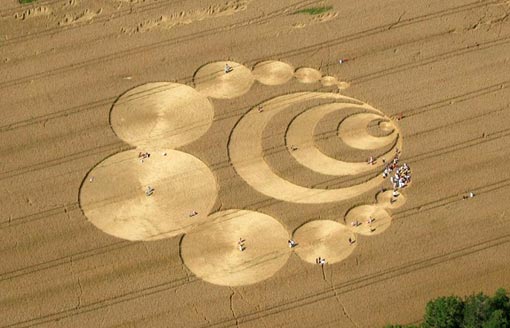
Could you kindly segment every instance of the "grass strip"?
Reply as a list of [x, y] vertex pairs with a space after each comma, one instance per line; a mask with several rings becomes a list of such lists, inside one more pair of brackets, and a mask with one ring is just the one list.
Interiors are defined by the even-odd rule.
[[316, 15], [324, 13], [330, 11], [333, 7], [331, 6], [327, 6], [329, 7], [315, 7], [302, 9], [295, 12], [293, 13], [296, 14], [301, 14]]

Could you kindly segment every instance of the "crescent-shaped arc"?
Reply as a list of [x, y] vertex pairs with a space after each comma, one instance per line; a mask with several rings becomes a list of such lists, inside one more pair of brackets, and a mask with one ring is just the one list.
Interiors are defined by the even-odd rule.
[[[367, 104], [360, 105], [345, 103], [332, 103], [318, 106], [304, 112], [298, 116], [293, 120], [288, 129], [286, 135], [286, 143], [292, 156], [302, 165], [309, 169], [322, 174], [338, 176], [345, 175], [353, 175], [372, 170], [375, 167], [364, 162], [347, 162], [335, 159], [324, 154], [315, 146], [313, 133], [320, 120], [327, 114], [346, 108], [358, 108], [378, 111]], [[385, 154], [381, 155], [383, 157], [395, 151], [396, 147], [401, 148], [401, 140], [399, 138], [392, 149]], [[368, 114], [371, 122], [374, 118], [381, 118], [381, 116], [371, 113], [362, 113], [361, 115]], [[382, 161], [378, 161], [375, 166], [383, 166]], [[390, 142], [395, 139], [395, 134], [390, 134], [391, 138]], [[385, 140], [381, 144], [385, 145], [389, 143], [385, 136]], [[298, 148], [294, 150], [289, 149], [294, 146]], [[357, 116], [358, 114], [352, 115]]]
[[358, 102], [352, 98], [330, 93], [301, 92], [275, 98], [263, 104], [264, 111], [251, 110], [243, 116], [233, 130], [228, 147], [230, 160], [239, 176], [258, 192], [276, 199], [296, 203], [314, 204], [341, 201], [354, 197], [375, 188], [383, 182], [383, 177], [379, 175], [359, 185], [336, 189], [311, 189], [294, 184], [275, 174], [264, 159], [262, 143], [262, 133], [267, 124], [274, 116], [297, 102], [315, 99], [337, 99]]
[[380, 148], [389, 144], [395, 139], [396, 129], [393, 130], [393, 132], [386, 136], [380, 137], [376, 137], [369, 134], [367, 127], [370, 122], [381, 118], [380, 116], [372, 113], [358, 113], [360, 114], [351, 115], [341, 122], [338, 131], [339, 136], [345, 144], [353, 148], [365, 150], [371, 150]]

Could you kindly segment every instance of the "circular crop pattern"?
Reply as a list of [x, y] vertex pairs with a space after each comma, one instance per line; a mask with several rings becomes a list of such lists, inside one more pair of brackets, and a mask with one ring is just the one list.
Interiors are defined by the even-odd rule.
[[372, 235], [381, 233], [388, 228], [391, 223], [391, 217], [387, 211], [380, 206], [374, 205], [361, 205], [350, 210], [346, 215], [345, 220], [348, 227], [351, 227], [351, 230], [362, 235]]
[[[396, 130], [393, 129], [393, 132], [386, 136], [382, 137], [376, 137], [369, 134], [367, 130], [367, 127], [369, 123], [380, 118], [380, 115], [369, 113], [359, 113], [361, 114], [352, 115], [348, 117], [340, 124], [338, 134], [345, 144], [353, 148], [365, 150], [379, 149], [393, 142], [396, 136]], [[387, 124], [384, 124], [385, 130], [388, 131]]]
[[321, 78], [321, 82], [323, 86], [333, 86], [337, 84], [338, 82], [336, 78], [332, 76], [324, 76]]
[[[130, 150], [113, 155], [100, 163], [90, 172], [81, 189], [80, 196], [80, 204], [87, 218], [97, 227], [107, 233], [120, 238], [131, 240], [152, 240], [171, 237], [185, 232], [204, 221], [215, 202], [217, 194], [216, 181], [208, 167], [198, 159], [186, 153], [167, 149], [165, 157], [161, 151], [151, 152], [151, 156], [142, 161], [137, 150]], [[149, 197], [146, 193], [148, 186], [154, 190]], [[198, 213], [192, 219], [188, 216], [194, 211]]]
[[343, 225], [337, 222], [324, 220], [315, 220], [307, 223], [297, 229], [294, 234], [294, 239], [300, 242], [295, 249], [300, 258], [309, 263], [316, 263], [318, 258], [324, 258], [327, 262], [331, 264], [339, 262], [348, 257], [353, 251], [356, 245], [355, 234]]
[[[275, 200], [301, 204], [317, 204], [341, 202], [379, 189], [375, 203], [355, 206], [337, 221], [303, 218], [305, 222], [291, 233], [279, 219], [259, 212], [240, 209], [227, 209], [212, 213], [219, 191], [222, 186], [206, 163], [194, 156], [176, 148], [183, 147], [201, 138], [213, 124], [214, 106], [211, 98], [228, 99], [245, 95], [256, 81], [265, 86], [282, 85], [293, 79], [301, 83], [319, 83], [323, 86], [335, 86], [340, 90], [348, 89], [349, 83], [307, 67], [296, 69], [281, 61], [268, 60], [257, 63], [252, 70], [241, 64], [230, 61], [213, 62], [199, 68], [193, 77], [194, 88], [179, 83], [157, 82], [134, 87], [119, 97], [112, 107], [110, 118], [111, 127], [119, 137], [134, 148], [109, 156], [92, 168], [83, 181], [79, 195], [80, 206], [88, 220], [102, 231], [118, 238], [147, 241], [183, 235], [180, 252], [183, 262], [197, 277], [213, 284], [231, 286], [254, 284], [269, 278], [284, 266], [292, 252], [308, 263], [324, 265], [338, 263], [354, 252], [358, 243], [358, 235], [371, 236], [384, 232], [391, 224], [390, 210], [402, 206], [407, 199], [401, 191], [411, 182], [411, 169], [405, 164], [399, 164], [402, 141], [399, 127], [381, 111], [361, 101], [333, 92], [296, 92], [264, 100], [243, 113], [228, 135], [227, 147], [228, 161], [239, 177], [254, 190]], [[263, 143], [264, 131], [275, 122], [284, 123], [285, 131], [279, 148], [294, 165], [316, 176], [337, 177], [352, 177], [353, 183], [337, 188], [304, 186], [288, 179], [267, 159]], [[325, 125], [330, 127], [328, 145], [341, 146], [342, 151], [352, 153], [363, 152], [377, 155], [367, 160], [330, 153], [318, 137]], [[394, 189], [381, 188], [389, 179]], [[218, 151], [216, 144], [210, 151]]]
[[304, 83], [314, 83], [320, 80], [322, 76], [321, 72], [315, 69], [311, 68], [300, 68], [296, 70], [295, 75], [296, 78], [299, 82]]
[[[352, 109], [365, 110], [363, 109], [375, 110], [367, 105], [359, 105], [348, 103], [336, 103], [321, 105], [310, 109], [304, 112], [293, 120], [289, 126], [286, 137], [288, 147], [294, 147], [298, 148], [291, 151], [292, 156], [302, 165], [316, 172], [328, 175], [353, 175], [373, 170], [374, 166], [370, 166], [365, 162], [348, 162], [339, 160], [329, 157], [323, 153], [315, 146], [314, 135], [314, 131], [318, 123], [327, 115], [339, 110]], [[366, 131], [367, 122], [363, 121], [355, 125], [351, 124], [347, 127], [343, 127], [346, 121], [352, 122], [351, 117], [356, 117], [364, 114], [354, 115], [349, 117], [340, 124], [339, 135], [342, 140], [348, 138], [352, 135], [359, 135]], [[347, 98], [337, 95], [332, 95], [333, 99], [338, 101], [347, 100]], [[380, 156], [387, 156], [395, 151], [400, 142], [385, 154]], [[373, 114], [366, 114], [378, 119], [381, 115]], [[381, 147], [389, 143], [386, 140], [381, 143]], [[382, 166], [383, 162], [378, 162], [375, 167]], [[395, 140], [396, 136], [392, 135], [390, 142]], [[383, 138], [373, 138], [376, 139], [385, 139]], [[366, 147], [369, 149], [370, 145]]]
[[294, 69], [288, 64], [282, 62], [276, 61], [265, 61], [255, 65], [253, 70], [253, 74], [256, 80], [261, 83], [267, 85], [279, 85], [284, 84], [294, 77]]
[[174, 148], [190, 143], [204, 134], [211, 125], [214, 113], [213, 106], [207, 98], [189, 86], [175, 83], [160, 82], [145, 84], [130, 90], [121, 96], [115, 103], [111, 112], [110, 120], [113, 130], [121, 139], [134, 146], [141, 148], [145, 147]]
[[406, 198], [406, 196], [401, 193], [396, 197], [394, 197], [391, 190], [387, 190], [382, 192], [381, 192], [376, 195], [377, 203], [379, 205], [383, 207], [392, 209], [400, 207], [405, 204]]
[[[332, 93], [303, 92], [278, 97], [263, 103], [263, 113], [254, 109], [244, 115], [234, 129], [229, 146], [229, 154], [233, 165], [239, 175], [252, 187], [263, 194], [281, 200], [291, 202], [313, 204], [341, 201], [355, 197], [380, 185], [385, 179], [380, 175], [354, 186], [336, 189], [312, 189], [293, 184], [277, 175], [264, 158], [262, 146], [262, 133], [270, 121], [278, 114], [294, 105], [305, 101], [316, 100], [329, 100], [335, 103], [313, 107], [292, 122], [287, 131], [287, 145], [291, 154], [300, 163], [310, 169], [323, 174], [334, 175], [351, 175], [374, 169], [370, 166], [366, 162], [356, 163], [345, 162], [329, 157], [316, 148], [313, 137], [313, 131], [318, 122], [326, 115], [332, 112], [349, 108], [356, 108], [366, 110], [376, 110], [367, 104], [357, 105], [352, 103], [355, 99]], [[357, 120], [355, 125], [350, 120], [347, 128], [340, 127], [340, 137], [353, 135], [364, 136], [359, 130], [366, 129], [366, 120]], [[393, 150], [402, 144], [397, 134], [392, 134], [392, 138], [397, 141]], [[372, 118], [382, 118], [384, 115], [374, 113]], [[384, 139], [382, 144], [387, 144], [386, 136]], [[372, 144], [368, 144], [367, 149], [371, 149]]]
[[181, 246], [181, 255], [187, 267], [203, 280], [216, 284], [233, 286], [251, 284], [267, 279], [280, 269], [286, 262], [290, 252], [287, 242], [289, 236], [286, 230], [278, 221], [267, 215], [261, 213], [243, 210], [229, 210], [211, 215], [208, 222], [187, 234], [183, 238]]
[[254, 81], [254, 77], [250, 69], [238, 63], [227, 61], [221, 61], [208, 64], [202, 67], [195, 73], [194, 80], [196, 90], [207, 96], [224, 99], [234, 98], [245, 94], [251, 87]]

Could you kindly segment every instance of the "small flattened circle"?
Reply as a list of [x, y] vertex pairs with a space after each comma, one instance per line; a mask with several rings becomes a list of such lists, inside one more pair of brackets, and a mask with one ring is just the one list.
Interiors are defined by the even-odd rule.
[[380, 192], [376, 195], [377, 205], [382, 207], [391, 209], [398, 208], [405, 204], [406, 198], [402, 193], [399, 193], [397, 197], [393, 197], [393, 191], [391, 190], [387, 190], [383, 192]]
[[337, 222], [326, 220], [315, 220], [307, 223], [297, 229], [293, 235], [294, 241], [298, 244], [294, 249], [300, 258], [309, 263], [316, 263], [316, 259], [320, 257], [324, 259], [329, 263], [336, 263], [341, 261], [348, 257], [354, 249], [357, 243], [354, 233], [343, 225]]
[[339, 90], [344, 90], [350, 87], [350, 83], [348, 82], [342, 81], [337, 83], [337, 86]]
[[320, 80], [322, 76], [321, 72], [317, 70], [312, 68], [308, 68], [304, 67], [305, 68], [300, 68], [295, 71], [295, 76], [298, 81], [302, 83], [314, 83]]
[[380, 121], [379, 123], [379, 127], [381, 130], [382, 131], [389, 133], [393, 132], [395, 129], [394, 125], [392, 122], [388, 121]]
[[121, 96], [114, 104], [110, 116], [110, 123], [117, 136], [129, 144], [139, 147], [156, 147], [170, 149], [185, 145], [197, 139], [207, 131], [212, 123], [214, 113], [213, 106], [207, 98], [192, 88], [182, 84], [163, 82], [145, 84], [130, 90]]
[[353, 232], [369, 236], [381, 233], [389, 227], [391, 223], [391, 217], [387, 211], [382, 207], [375, 205], [361, 205], [350, 210], [345, 217], [346, 224]]
[[265, 61], [255, 65], [253, 70], [253, 74], [256, 80], [265, 85], [279, 85], [284, 84], [294, 77], [294, 71], [293, 67], [286, 63], [279, 61]]
[[[149, 151], [150, 157], [143, 159], [139, 157], [139, 150], [131, 150], [116, 154], [106, 159], [90, 171], [81, 187], [79, 199], [81, 208], [89, 221], [102, 231], [119, 238], [130, 240], [153, 240], [172, 237], [186, 232], [194, 226], [204, 222], [216, 199], [217, 193], [217, 186], [215, 178], [207, 166], [200, 160], [189, 154], [173, 150]], [[153, 190], [148, 193], [148, 188]]]
[[214, 284], [226, 286], [236, 286], [252, 284], [269, 278], [284, 266], [291, 253], [287, 243], [289, 235], [285, 228], [275, 219], [262, 213], [244, 210], [228, 210], [212, 214], [206, 223], [197, 227], [185, 235], [181, 244], [181, 255], [185, 264], [197, 277]]
[[367, 150], [377, 149], [387, 145], [394, 141], [398, 134], [395, 132], [382, 137], [375, 137], [368, 132], [368, 126], [370, 122], [381, 118], [380, 114], [368, 113], [357, 113], [349, 116], [342, 121], [339, 126], [338, 131], [339, 136], [345, 144], [353, 148]]
[[249, 91], [254, 81], [254, 77], [250, 69], [238, 63], [227, 61], [222, 61], [218, 62], [215, 62], [205, 65], [198, 69], [194, 76], [194, 81], [196, 90], [205, 95], [213, 98], [226, 99], [234, 98], [242, 95]]
[[336, 78], [332, 76], [325, 76], [320, 79], [322, 80], [320, 80], [323, 86], [332, 86], [337, 84], [338, 82]]

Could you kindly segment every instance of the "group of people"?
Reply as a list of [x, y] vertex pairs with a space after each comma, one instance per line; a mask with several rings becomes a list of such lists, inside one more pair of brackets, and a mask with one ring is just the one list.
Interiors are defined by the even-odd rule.
[[241, 252], [245, 250], [246, 249], [245, 244], [245, 240], [241, 238], [239, 238], [238, 244], [238, 248]]
[[[146, 158], [147, 160], [150, 156], [150, 153], [146, 152], [139, 152], [138, 157], [140, 160], [142, 164]], [[145, 191], [145, 195], [149, 197], [150, 196], [154, 193], [154, 188], [150, 187], [152, 186], [147, 186], [146, 190]]]
[[476, 195], [472, 192], [471, 192], [468, 194], [463, 196], [464, 201], [466, 199], [472, 198]]
[[[376, 220], [374, 217], [370, 216], [369, 217], [367, 221], [368, 226], [369, 224], [370, 232], [374, 232], [376, 230], [374, 229], [376, 228], [372, 227], [372, 223]], [[358, 220], [356, 220], [351, 222], [351, 226], [356, 227], [360, 226], [362, 223]], [[349, 238], [349, 239], [349, 244], [353, 245], [352, 244], [356, 241]]]
[[393, 189], [395, 190], [403, 188], [408, 185], [411, 180], [411, 171], [409, 166], [405, 163], [402, 166], [398, 167], [394, 176], [390, 178], [391, 181], [393, 185]]
[[147, 196], [151, 196], [154, 192], [155, 189], [150, 186], [147, 186], [146, 190], [145, 191], [145, 195]]
[[146, 158], [147, 160], [150, 157], [150, 153], [146, 152], [139, 152], [138, 157], [140, 160], [142, 164]]
[[[400, 155], [400, 151], [397, 147], [395, 153], [395, 154], [392, 160], [386, 166], [383, 172], [383, 178], [385, 178], [389, 176], [391, 172], [392, 172], [398, 168], [398, 164]], [[382, 159], [383, 163], [386, 163], [385, 159]]]
[[316, 264], [323, 265], [327, 263], [325, 259], [320, 257], [319, 257], [317, 258], [316, 259]]
[[[238, 243], [237, 241], [238, 248], [240, 251], [244, 251], [246, 249], [245, 245], [245, 241], [243, 238], [239, 238]], [[289, 241], [288, 239], [288, 244], [289, 248], [292, 248], [298, 245], [294, 240], [290, 239]], [[198, 214], [196, 211], [193, 211], [190, 215], [190, 217]]]
[[399, 195], [398, 190], [403, 188], [407, 186], [411, 181], [411, 170], [408, 164], [404, 163], [404, 164], [400, 166], [398, 165], [399, 161], [400, 153], [399, 149], [397, 147], [395, 155], [391, 162], [386, 166], [383, 172], [383, 178], [387, 178], [394, 170], [395, 172], [394, 176], [389, 177], [393, 187], [393, 197], [397, 197]]
[[[360, 226], [362, 223], [360, 221], [356, 220], [351, 222], [351, 226], [356, 227]], [[374, 219], [371, 215], [367, 221], [367, 224], [370, 224], [375, 221], [375, 217]]]

